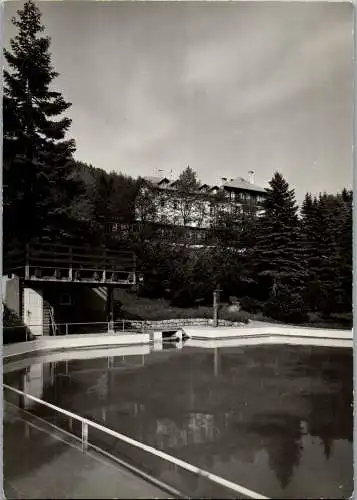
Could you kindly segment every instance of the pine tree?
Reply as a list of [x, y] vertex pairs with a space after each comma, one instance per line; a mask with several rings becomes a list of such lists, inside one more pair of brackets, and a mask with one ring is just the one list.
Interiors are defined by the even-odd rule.
[[197, 193], [200, 183], [194, 170], [189, 165], [182, 172], [177, 180], [175, 185], [177, 196], [173, 197], [173, 201], [175, 204], [175, 212], [179, 214], [179, 223], [184, 226], [190, 226], [195, 225], [200, 226], [205, 217], [205, 202], [204, 197]]
[[343, 208], [343, 217], [341, 230], [340, 246], [340, 250], [342, 258], [341, 277], [344, 296], [344, 309], [347, 311], [352, 311], [352, 282], [353, 270], [352, 272], [353, 264], [353, 227], [352, 212], [353, 196], [352, 191], [348, 192], [344, 190], [341, 195], [341, 199]]
[[337, 196], [321, 194], [313, 199], [310, 194], [306, 196], [303, 204], [301, 225], [304, 244], [307, 251], [307, 265], [308, 277], [305, 296], [312, 311], [320, 311], [325, 315], [342, 310], [349, 310], [351, 306], [352, 282], [352, 210], [351, 201], [346, 190]]
[[263, 206], [264, 214], [257, 223], [256, 240], [250, 253], [251, 263], [257, 279], [261, 279], [272, 289], [273, 285], [283, 284], [300, 288], [305, 278], [304, 267], [304, 257], [301, 253], [300, 242], [300, 235], [294, 190], [290, 190], [288, 184], [280, 173], [275, 173], [267, 193]]
[[[270, 182], [270, 187], [267, 191], [266, 198], [263, 205], [264, 214], [257, 223], [257, 229], [255, 239], [252, 246], [247, 252], [247, 258], [252, 269], [258, 292], [261, 299], [268, 299], [266, 314], [281, 320], [289, 320], [290, 315], [293, 315], [291, 321], [299, 321], [299, 311], [302, 312], [303, 306], [301, 296], [306, 277], [305, 264], [305, 256], [301, 246], [299, 225], [294, 190], [290, 189], [288, 184], [281, 174], [276, 172]], [[301, 320], [306, 316], [301, 314]]]
[[305, 300], [311, 311], [317, 311], [319, 307], [321, 288], [321, 284], [319, 278], [319, 271], [321, 264], [320, 252], [322, 247], [323, 236], [321, 233], [322, 224], [317, 197], [313, 198], [311, 194], [307, 193], [303, 202], [301, 210], [301, 241], [306, 253], [306, 265], [307, 275], [306, 287], [304, 293]]
[[73, 154], [76, 145], [73, 140], [65, 140], [66, 133], [72, 121], [68, 118], [60, 116], [70, 107], [59, 92], [52, 90], [52, 82], [58, 75], [51, 64], [50, 37], [41, 36], [45, 28], [41, 23], [41, 13], [33, 1], [28, 0], [12, 21], [18, 30], [16, 35], [10, 42], [11, 50], [4, 50], [8, 68], [4, 71], [4, 178], [5, 198], [4, 221], [4, 236], [8, 241], [14, 239], [27, 241], [34, 237], [53, 236], [64, 236], [73, 231], [70, 214], [72, 210], [71, 202], [81, 190], [82, 184], [73, 178]]

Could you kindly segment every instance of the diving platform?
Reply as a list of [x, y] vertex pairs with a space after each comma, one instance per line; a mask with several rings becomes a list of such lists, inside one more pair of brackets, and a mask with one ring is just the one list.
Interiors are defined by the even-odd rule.
[[132, 286], [137, 284], [140, 280], [137, 275], [135, 254], [131, 251], [102, 248], [93, 249], [88, 247], [51, 243], [36, 243], [27, 245], [23, 250], [11, 252], [4, 256], [4, 271], [9, 275], [15, 275], [27, 282], [62, 282], [101, 286], [106, 285], [121, 286], [125, 285]]

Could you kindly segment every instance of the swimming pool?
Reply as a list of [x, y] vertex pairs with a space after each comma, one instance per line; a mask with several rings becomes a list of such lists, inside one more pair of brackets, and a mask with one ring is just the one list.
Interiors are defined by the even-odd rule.
[[[22, 389], [62, 408], [72, 411], [232, 481], [272, 498], [345, 498], [351, 495], [353, 487], [353, 468], [352, 445], [353, 424], [352, 395], [353, 386], [352, 363], [352, 349], [310, 346], [269, 345], [207, 349], [191, 347], [165, 350], [144, 355], [118, 356], [34, 364], [30, 367], [4, 375], [5, 383]], [[124, 457], [170, 483], [174, 472], [161, 462], [156, 463], [137, 452], [118, 448]], [[186, 491], [198, 491], [187, 475], [181, 474], [179, 485]], [[98, 435], [98, 443], [113, 452], [114, 444], [103, 441]], [[30, 404], [29, 410], [44, 417], [43, 410]]]

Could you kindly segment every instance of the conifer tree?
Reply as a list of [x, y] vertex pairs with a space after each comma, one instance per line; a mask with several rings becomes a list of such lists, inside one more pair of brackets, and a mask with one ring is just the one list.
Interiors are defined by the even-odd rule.
[[264, 213], [258, 221], [256, 235], [252, 250], [250, 254], [252, 267], [256, 278], [267, 285], [270, 291], [274, 285], [282, 284], [300, 289], [305, 279], [304, 264], [304, 256], [301, 251], [300, 242], [300, 235], [294, 190], [290, 189], [288, 184], [281, 174], [277, 172], [272, 179], [263, 205]]
[[351, 305], [352, 283], [352, 205], [347, 191], [335, 196], [321, 193], [317, 198], [312, 199], [311, 195], [306, 195], [302, 208], [302, 218], [301, 223], [303, 243], [307, 251], [307, 266], [308, 276], [305, 297], [312, 311], [321, 311], [325, 316], [333, 312], [350, 309]]
[[307, 193], [303, 202], [301, 210], [301, 241], [306, 253], [306, 266], [307, 274], [306, 287], [304, 293], [305, 300], [311, 311], [317, 311], [319, 308], [319, 301], [321, 285], [319, 278], [319, 271], [321, 263], [320, 255], [322, 246], [323, 235], [321, 233], [321, 224], [318, 201], [316, 197], [314, 199], [311, 194]]
[[253, 272], [253, 277], [256, 281], [259, 298], [267, 300], [265, 314], [284, 321], [297, 321], [305, 319], [303, 312], [302, 293], [306, 277], [305, 264], [305, 256], [301, 246], [299, 226], [294, 190], [290, 189], [288, 184], [280, 173], [276, 172], [270, 182], [270, 187], [267, 191], [266, 198], [263, 205], [264, 213], [258, 221], [256, 235], [251, 249], [248, 249], [247, 256]]
[[188, 165], [181, 173], [176, 182], [177, 195], [173, 201], [175, 202], [176, 206], [175, 211], [179, 214], [180, 222], [183, 226], [200, 225], [205, 216], [205, 204], [203, 199], [197, 192], [200, 183], [194, 170]]
[[75, 149], [75, 141], [64, 139], [72, 120], [61, 115], [72, 105], [65, 101], [61, 94], [52, 88], [52, 82], [58, 75], [51, 64], [50, 38], [42, 35], [45, 29], [41, 22], [41, 12], [32, 0], [28, 0], [12, 21], [18, 32], [10, 42], [10, 50], [5, 50], [6, 68], [4, 72], [4, 180], [5, 198], [4, 221], [4, 240], [14, 239], [26, 241], [34, 237], [53, 236], [63, 236], [72, 231], [73, 198], [81, 191], [82, 184], [73, 178], [73, 153]]
[[342, 257], [341, 279], [344, 296], [344, 303], [346, 311], [352, 311], [352, 282], [353, 270], [352, 272], [353, 264], [353, 229], [352, 213], [353, 195], [352, 191], [343, 190], [341, 194], [341, 198], [343, 209], [343, 214], [342, 229], [340, 241], [340, 249]]

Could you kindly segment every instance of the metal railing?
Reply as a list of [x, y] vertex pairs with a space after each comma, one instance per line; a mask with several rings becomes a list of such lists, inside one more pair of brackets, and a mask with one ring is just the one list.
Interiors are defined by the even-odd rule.
[[[156, 330], [168, 332], [173, 332], [185, 328], [185, 326], [212, 326], [212, 320], [208, 318], [198, 319], [199, 318], [168, 320], [125, 320], [125, 319], [113, 321], [87, 322], [63, 322], [57, 323], [50, 313], [50, 320], [53, 336], [88, 334], [99, 334], [110, 333], [114, 334], [135, 333], [149, 333]], [[14, 334], [14, 339], [18, 337], [22, 333], [22, 339], [12, 341], [23, 341], [34, 340], [35, 335], [30, 332], [32, 328], [40, 328], [46, 325], [34, 324], [3, 327], [3, 331], [6, 336], [10, 338], [10, 334]], [[221, 326], [232, 323], [223, 319], [219, 319], [217, 323]]]
[[89, 440], [89, 429], [95, 429], [122, 442], [130, 445], [139, 450], [146, 452], [152, 457], [159, 458], [173, 465], [219, 486], [230, 491], [248, 498], [257, 499], [268, 500], [268, 497], [262, 495], [245, 487], [223, 478], [166, 453], [151, 446], [147, 445], [125, 435], [103, 426], [86, 418], [54, 405], [6, 384], [3, 384], [3, 388], [39, 404], [69, 418], [71, 422], [70, 428], [72, 428], [72, 421], [74, 420], [80, 423], [81, 427], [81, 440], [83, 453], [87, 451], [89, 446], [92, 446]]
[[113, 333], [117, 334], [124, 333], [144, 333], [146, 328], [144, 321], [137, 321], [133, 322], [128, 320], [121, 320], [117, 321], [95, 322], [89, 322], [57, 323], [57, 335], [83, 334], [108, 333]]
[[[50, 318], [52, 325], [53, 336], [58, 336], [76, 334], [86, 334], [109, 333], [113, 333], [117, 334], [124, 333], [143, 333], [151, 329], [150, 325], [147, 325], [145, 321], [132, 321], [128, 320], [93, 322], [72, 322], [52, 323], [52, 318]], [[20, 325], [7, 327], [3, 327], [4, 333], [17, 332], [23, 332], [24, 340], [33, 340], [34, 335], [31, 332], [31, 328], [37, 328], [42, 327], [45, 325], [33, 324], [26, 325]]]
[[50, 306], [49, 309], [49, 314], [53, 335], [56, 335], [57, 329], [57, 328], [54, 317], [54, 311], [53, 307]]

